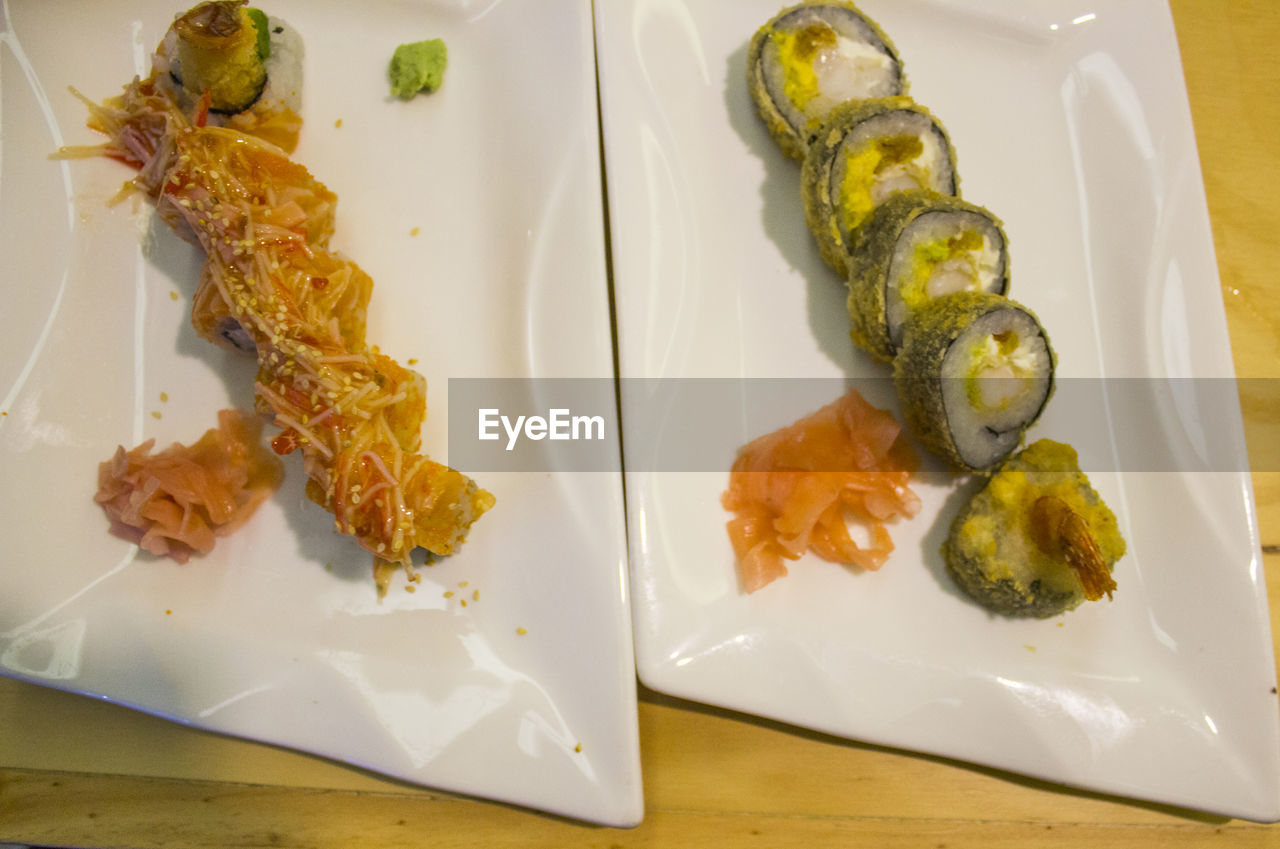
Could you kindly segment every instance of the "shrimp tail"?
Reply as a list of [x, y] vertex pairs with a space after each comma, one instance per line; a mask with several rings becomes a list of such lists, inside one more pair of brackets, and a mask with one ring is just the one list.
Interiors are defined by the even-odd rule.
[[1054, 496], [1043, 496], [1034, 502], [1031, 513], [1031, 534], [1038, 548], [1047, 555], [1063, 558], [1079, 579], [1085, 597], [1091, 601], [1100, 600], [1104, 594], [1110, 599], [1117, 586], [1108, 569], [1097, 544], [1085, 520], [1061, 499]]

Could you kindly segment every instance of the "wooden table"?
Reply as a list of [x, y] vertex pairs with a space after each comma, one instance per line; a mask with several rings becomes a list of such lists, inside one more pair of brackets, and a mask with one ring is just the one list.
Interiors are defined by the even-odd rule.
[[[0, 678], [0, 842], [87, 846], [362, 846], [731, 847], [843, 846], [1018, 847], [1050, 845], [1280, 846], [1280, 829], [1070, 790], [992, 770], [838, 740], [642, 691], [639, 715], [647, 810], [644, 824], [633, 830], [605, 829], [408, 786], [321, 759], [189, 729], [101, 702]], [[1280, 67], [1280, 0], [1172, 0], [1197, 133], [1237, 371], [1240, 377], [1280, 378]], [[1280, 439], [1280, 396], [1263, 380], [1241, 384], [1270, 597], [1280, 600], [1280, 472], [1275, 460]], [[1280, 604], [1272, 603], [1272, 631], [1280, 636]]]

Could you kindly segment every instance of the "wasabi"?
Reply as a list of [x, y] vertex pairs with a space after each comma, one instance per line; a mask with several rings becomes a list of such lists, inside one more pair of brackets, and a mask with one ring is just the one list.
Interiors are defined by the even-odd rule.
[[446, 44], [438, 38], [424, 41], [402, 44], [395, 49], [388, 71], [392, 94], [408, 101], [421, 91], [433, 92], [440, 87], [447, 60]]

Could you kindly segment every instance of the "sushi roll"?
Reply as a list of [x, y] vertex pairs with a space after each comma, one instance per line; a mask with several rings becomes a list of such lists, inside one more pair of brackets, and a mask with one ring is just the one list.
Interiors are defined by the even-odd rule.
[[301, 37], [282, 20], [246, 5], [245, 0], [213, 0], [197, 5], [175, 19], [152, 59], [156, 79], [169, 87], [178, 102], [193, 119], [204, 112], [203, 120], [210, 125], [231, 127], [266, 140], [292, 153], [300, 131], [301, 82], [303, 50]]
[[1007, 295], [1010, 277], [1007, 239], [1001, 222], [988, 210], [954, 197], [928, 192], [908, 192], [894, 195], [880, 205], [854, 236], [849, 258], [850, 264], [848, 305], [852, 323], [851, 335], [858, 344], [881, 359], [891, 360], [901, 344], [906, 317], [933, 299], [958, 291], [979, 291]]
[[924, 108], [905, 96], [844, 103], [832, 111], [808, 150], [802, 169], [802, 198], [807, 223], [826, 262], [843, 277], [849, 276], [849, 247], [854, 233], [881, 203], [898, 192], [927, 190], [946, 195], [958, 194], [958, 180], [954, 152], [943, 126]]
[[956, 516], [942, 550], [950, 575], [969, 596], [993, 612], [1016, 617], [1049, 617], [1112, 594], [1117, 587], [1111, 572], [1127, 549], [1115, 517], [1079, 468], [1075, 450], [1068, 445], [1042, 438], [1008, 460]]
[[748, 50], [748, 87], [760, 115], [774, 138], [788, 157], [802, 161], [809, 142], [832, 108], [848, 100], [905, 95], [906, 81], [898, 54], [881, 28], [849, 2], [822, 2], [811, 0], [783, 10], [755, 33]]
[[1020, 446], [1024, 432], [1038, 419], [1052, 392], [1055, 357], [1048, 338], [1037, 318], [1028, 309], [1004, 297], [984, 292], [958, 292], [927, 303], [906, 322], [902, 346], [894, 361], [894, 379], [906, 421], [923, 445], [966, 472], [987, 472]]

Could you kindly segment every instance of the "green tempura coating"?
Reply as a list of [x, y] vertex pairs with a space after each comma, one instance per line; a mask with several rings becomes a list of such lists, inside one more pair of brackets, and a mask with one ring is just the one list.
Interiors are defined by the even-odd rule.
[[439, 38], [417, 42], [402, 44], [395, 49], [388, 70], [392, 95], [408, 101], [421, 91], [433, 92], [440, 87], [447, 62], [447, 50], [444, 42]]

